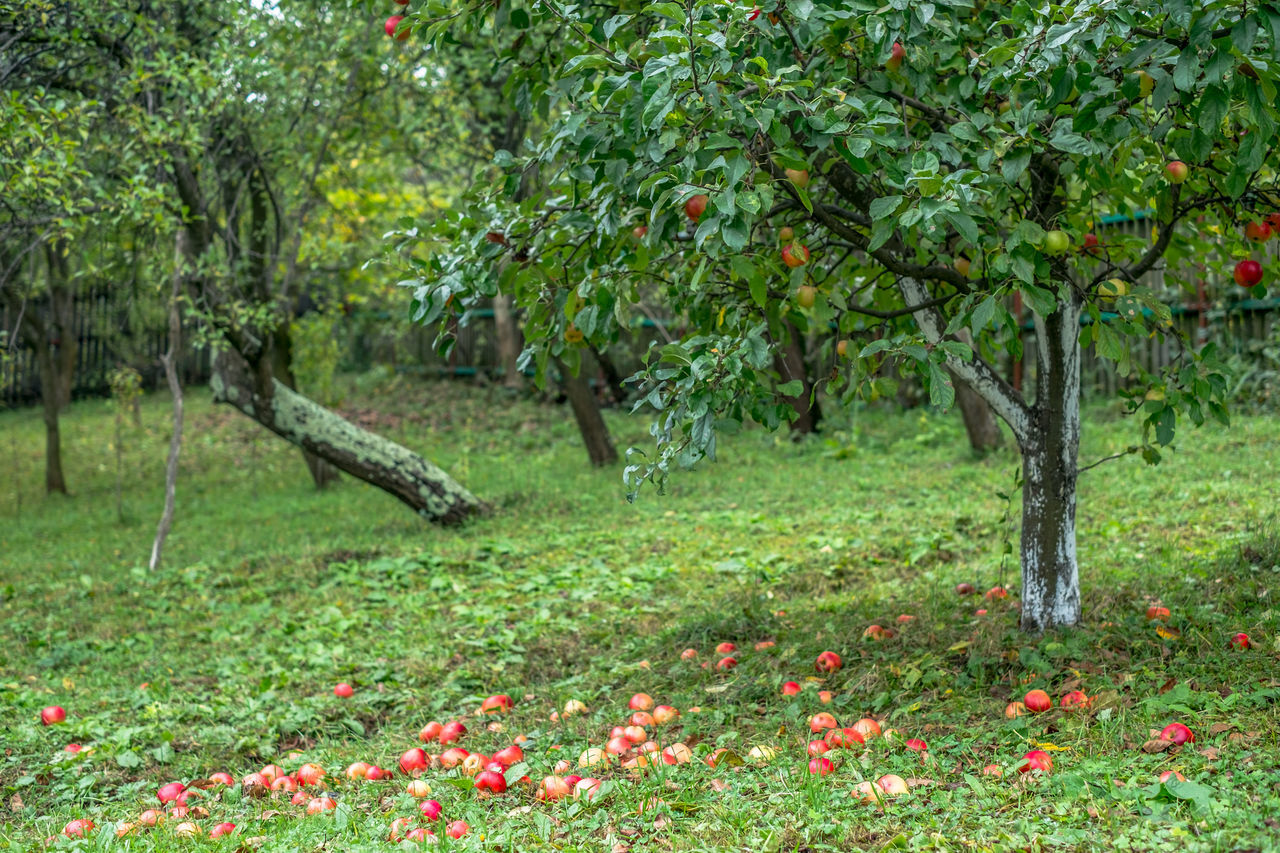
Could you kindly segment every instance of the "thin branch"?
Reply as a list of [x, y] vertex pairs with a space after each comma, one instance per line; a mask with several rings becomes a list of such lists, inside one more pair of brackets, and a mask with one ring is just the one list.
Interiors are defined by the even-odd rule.
[[1137, 446], [1130, 446], [1124, 451], [1104, 457], [1088, 465], [1077, 468], [1076, 475], [1107, 462], [1140, 452], [1141, 448]]

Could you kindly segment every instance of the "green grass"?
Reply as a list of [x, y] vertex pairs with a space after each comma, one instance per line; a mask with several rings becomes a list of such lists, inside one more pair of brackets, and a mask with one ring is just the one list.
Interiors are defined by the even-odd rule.
[[[670, 494], [625, 504], [619, 470], [589, 470], [566, 411], [457, 385], [401, 383], [353, 390], [352, 405], [379, 430], [425, 452], [496, 506], [496, 514], [454, 531], [424, 526], [390, 497], [350, 480], [317, 495], [296, 452], [199, 392], [192, 393], [175, 528], [160, 572], [143, 570], [160, 507], [168, 402], [152, 397], [125, 438], [124, 524], [117, 521], [110, 404], [79, 402], [63, 421], [70, 498], [40, 495], [42, 428], [37, 411], [1, 414], [0, 561], [0, 849], [29, 849], [82, 815], [103, 827], [91, 840], [58, 844], [89, 849], [383, 850], [392, 818], [417, 814], [402, 782], [347, 784], [340, 770], [357, 759], [392, 767], [426, 720], [464, 718], [471, 730], [461, 745], [487, 754], [524, 732], [530, 777], [604, 740], [636, 690], [686, 711], [656, 738], [688, 743], [700, 760], [717, 747], [780, 746], [773, 763], [714, 770], [699, 762], [633, 779], [617, 769], [602, 803], [540, 805], [524, 790], [480, 800], [447, 772], [432, 771], [433, 796], [474, 831], [451, 849], [675, 850], [1042, 849], [1232, 850], [1274, 848], [1280, 841], [1280, 734], [1276, 590], [1280, 576], [1280, 540], [1275, 536], [1280, 422], [1258, 417], [1188, 434], [1157, 468], [1126, 458], [1083, 475], [1079, 516], [1087, 627], [1041, 638], [1018, 634], [1015, 611], [956, 597], [956, 582], [1017, 587], [1016, 567], [1001, 565], [1016, 457], [1009, 451], [974, 461], [955, 417], [874, 412], [832, 423], [828, 437], [799, 444], [751, 431], [724, 444], [719, 463], [675, 476]], [[241, 799], [239, 787], [213, 799], [204, 831], [223, 819], [239, 824], [235, 841], [181, 840], [165, 827], [118, 840], [106, 829], [152, 805], [159, 784], [226, 770], [238, 778], [272, 761], [292, 770], [308, 759], [328, 768], [339, 811], [311, 818], [284, 799]], [[821, 780], [805, 773], [806, 717], [820, 709], [849, 722], [868, 714], [929, 743], [929, 759], [880, 740], [863, 753], [836, 751], [837, 773]], [[1005, 720], [1003, 706], [1033, 685], [1058, 695], [1077, 686], [1098, 698], [1091, 712]], [[1092, 408], [1083, 458], [1087, 462], [1131, 443], [1134, 424]], [[876, 808], [849, 798], [854, 782], [888, 773], [932, 781]], [[986, 763], [1011, 768], [1032, 743], [1054, 745], [1055, 771], [1035, 780], [981, 777]], [[1171, 719], [1190, 724], [1196, 747], [1148, 755], [1140, 746]], [[708, 661], [722, 639], [747, 649], [730, 675], [679, 660], [686, 646]], [[472, 715], [483, 696], [502, 691], [518, 701], [498, 733]], [[1178, 638], [1161, 638], [1142, 614], [1155, 597], [1171, 608]], [[868, 623], [891, 624], [900, 612], [916, 618], [886, 643], [859, 640]], [[845, 668], [818, 684], [812, 661], [825, 648], [841, 653]], [[620, 445], [646, 446], [644, 423], [613, 416]], [[588, 703], [590, 714], [553, 724], [547, 714], [573, 697]], [[37, 714], [48, 703], [68, 708], [68, 724], [44, 729]], [[1231, 632], [1247, 631], [1258, 645], [1247, 653], [1223, 648]], [[778, 687], [791, 678], [806, 684], [801, 696], [783, 700]], [[1191, 782], [1160, 786], [1154, 776], [1173, 767]], [[354, 698], [335, 699], [332, 685], [353, 682]], [[61, 751], [70, 740], [90, 747], [74, 758]]]

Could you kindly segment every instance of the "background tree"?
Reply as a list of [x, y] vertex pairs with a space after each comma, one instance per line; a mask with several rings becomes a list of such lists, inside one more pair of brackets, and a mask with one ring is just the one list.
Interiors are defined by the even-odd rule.
[[[112, 140], [132, 140], [139, 157], [133, 176], [141, 186], [154, 186], [166, 228], [185, 232], [187, 300], [203, 344], [216, 348], [214, 394], [304, 450], [317, 483], [331, 476], [325, 462], [389, 491], [426, 517], [439, 521], [458, 521], [481, 507], [475, 497], [424, 458], [345, 421], [295, 391], [290, 324], [304, 282], [303, 236], [325, 196], [316, 187], [327, 168], [386, 153], [384, 139], [403, 142], [395, 121], [397, 100], [430, 87], [403, 64], [394, 89], [386, 77], [398, 64], [388, 60], [380, 23], [327, 3], [298, 0], [264, 8], [202, 1], [183, 5], [67, 2], [48, 5], [56, 20], [31, 23], [15, 14], [3, 24], [7, 43], [20, 59], [7, 66], [5, 85], [27, 101], [43, 90], [54, 101], [96, 106]], [[300, 37], [323, 29], [326, 40]]]
[[[415, 34], [438, 45], [485, 29], [551, 28], [559, 46], [512, 78], [505, 91], [522, 110], [550, 122], [524, 155], [498, 154], [507, 182], [479, 187], [472, 208], [442, 226], [453, 248], [415, 267], [415, 298], [431, 321], [502, 289], [523, 305], [540, 372], [553, 359], [574, 359], [584, 343], [566, 339], [570, 323], [586, 342], [607, 339], [654, 292], [688, 323], [684, 338], [651, 353], [644, 403], [656, 409], [657, 458], [627, 470], [632, 488], [713, 453], [717, 425], [751, 418], [773, 428], [795, 416], [774, 394], [773, 352], [788, 322], [803, 332], [838, 324], [852, 363], [825, 385], [843, 398], [876, 390], [883, 358], [904, 358], [926, 383], [932, 404], [949, 408], [956, 396], [949, 372], [964, 381], [1009, 425], [1022, 456], [1022, 626], [1029, 631], [1074, 624], [1081, 618], [1075, 518], [1080, 422], [1080, 357], [1084, 344], [1116, 362], [1127, 382], [1124, 397], [1143, 434], [1133, 448], [1154, 463], [1181, 418], [1224, 418], [1224, 382], [1213, 347], [1183, 347], [1173, 365], [1154, 376], [1130, 358], [1135, 341], [1176, 335], [1165, 300], [1142, 284], [1148, 271], [1217, 249], [1244, 259], [1250, 252], [1239, 226], [1280, 206], [1267, 156], [1276, 143], [1276, 10], [1223, 2], [1087, 3], [1038, 7], [997, 2], [871, 6], [791, 1], [769, 10], [695, 0], [685, 4], [501, 4], [427, 5], [409, 16]], [[1022, 332], [1007, 303], [1019, 294], [1035, 326], [1034, 394], [1016, 391], [997, 370], [999, 353], [1021, 356]], [[1152, 233], [1099, 240], [1094, 230], [1102, 214], [1145, 216]], [[503, 216], [509, 246], [485, 242], [494, 215]], [[535, 171], [537, 193], [515, 204], [517, 180]], [[1242, 283], [1253, 287], [1262, 273], [1245, 263]], [[1222, 240], [1187, 220], [1219, 225]]]

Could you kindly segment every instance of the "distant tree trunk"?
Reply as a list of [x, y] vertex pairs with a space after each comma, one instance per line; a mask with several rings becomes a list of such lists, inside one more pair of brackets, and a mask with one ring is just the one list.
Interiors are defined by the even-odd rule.
[[155, 571], [161, 563], [162, 551], [173, 521], [176, 499], [176, 481], [182, 441], [184, 410], [183, 390], [178, 376], [177, 363], [181, 350], [181, 318], [179, 306], [182, 293], [183, 264], [186, 256], [185, 247], [186, 232], [180, 229], [176, 240], [175, 267], [169, 310], [169, 337], [167, 351], [161, 358], [172, 399], [173, 414], [171, 439], [167, 458], [164, 506], [153, 544], [149, 565], [150, 571]]
[[443, 524], [457, 523], [488, 508], [473, 495], [433, 463], [402, 446], [359, 427], [287, 387], [266, 368], [255, 372], [239, 353], [228, 348], [217, 355], [210, 384], [215, 401], [228, 403], [277, 435], [314, 454], [355, 477], [388, 492], [428, 520]]
[[[956, 400], [961, 413], [972, 450], [978, 453], [985, 453], [1000, 446], [1002, 437], [995, 415], [988, 403], [953, 371], [948, 368], [956, 394]], [[959, 340], [972, 346], [972, 339], [968, 330], [960, 330], [956, 336]]]
[[788, 342], [775, 356], [775, 367], [781, 378], [782, 384], [798, 379], [804, 384], [799, 394], [782, 398], [797, 412], [797, 419], [791, 423], [792, 435], [797, 437], [814, 432], [821, 419], [821, 412], [818, 402], [813, 396], [813, 385], [806, 369], [802, 337], [794, 325], [787, 323]]
[[520, 332], [517, 326], [512, 299], [509, 295], [499, 293], [493, 297], [494, 320], [498, 359], [502, 372], [502, 386], [514, 390], [520, 389], [524, 386], [523, 378], [518, 367], [518, 361], [521, 349]]
[[999, 447], [1002, 439], [1001, 431], [988, 404], [961, 379], [952, 372], [951, 376], [955, 390], [957, 403], [961, 413], [971, 447], [975, 452], [984, 453]]
[[59, 390], [60, 386], [55, 356], [49, 344], [45, 342], [36, 352], [41, 384], [41, 398], [46, 437], [45, 463], [46, 475], [46, 492], [50, 494], [56, 492], [67, 494], [68, 490], [62, 468], [59, 418], [61, 403]]
[[580, 373], [576, 376], [572, 375], [565, 364], [557, 359], [555, 364], [561, 376], [560, 383], [570, 403], [591, 464], [597, 468], [615, 463], [619, 458], [607, 429], [597, 398], [592, 392], [586, 377]]
[[611, 398], [615, 401], [622, 401], [625, 396], [624, 379], [609, 356], [607, 352], [598, 349], [592, 344], [591, 351], [599, 365]]

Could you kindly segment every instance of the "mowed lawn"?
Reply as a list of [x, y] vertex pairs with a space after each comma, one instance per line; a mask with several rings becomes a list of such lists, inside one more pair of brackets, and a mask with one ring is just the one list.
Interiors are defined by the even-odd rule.
[[[956, 415], [878, 411], [833, 414], [824, 435], [798, 444], [753, 430], [723, 442], [719, 462], [674, 475], [669, 492], [626, 504], [620, 469], [590, 470], [567, 411], [471, 386], [403, 380], [350, 388], [347, 415], [430, 456], [494, 506], [494, 514], [457, 530], [426, 526], [394, 500], [348, 478], [326, 494], [313, 491], [298, 453], [198, 390], [191, 392], [176, 523], [159, 572], [144, 569], [161, 504], [168, 409], [163, 395], [144, 401], [141, 429], [125, 422], [121, 521], [117, 518], [114, 421], [108, 401], [77, 402], [62, 424], [70, 498], [42, 496], [43, 429], [37, 410], [0, 414], [0, 832], [0, 849], [35, 849], [77, 817], [96, 822], [88, 839], [55, 843], [83, 849], [387, 850], [395, 818], [432, 830], [442, 849], [685, 850], [1011, 849], [1258, 850], [1280, 847], [1280, 621], [1273, 598], [1280, 592], [1280, 420], [1256, 417], [1185, 433], [1156, 468], [1129, 457], [1083, 474], [1079, 518], [1087, 626], [1042, 638], [1020, 635], [1011, 603], [956, 594], [957, 583], [1017, 593], [1015, 453], [972, 458]], [[444, 819], [423, 819], [396, 764], [426, 722], [461, 719], [469, 729], [458, 745], [487, 755], [525, 736], [508, 792], [481, 798], [459, 769], [425, 772]], [[307, 761], [322, 766], [335, 808], [311, 817], [285, 793], [256, 798], [243, 785], [205, 790], [200, 811], [116, 838], [115, 828], [155, 806], [158, 786], [228, 772], [237, 780], [271, 763], [293, 772]], [[682, 713], [644, 733], [660, 746], [688, 745], [693, 762], [652, 768], [576, 767], [587, 747], [604, 747], [638, 691]], [[826, 753], [834, 772], [809, 774], [810, 715], [825, 711], [845, 725], [869, 716], [898, 734]], [[596, 800], [540, 802], [518, 776], [541, 780], [562, 760], [605, 783]], [[1138, 426], [1104, 406], [1089, 408], [1083, 463], [1134, 444]], [[1089, 708], [1005, 719], [1005, 705], [1033, 688], [1087, 693]], [[905, 779], [910, 792], [867, 804], [849, 792], [888, 773]], [[643, 420], [610, 414], [618, 444], [651, 451]], [[356, 760], [396, 770], [390, 781], [348, 781], [343, 771]], [[1153, 740], [1170, 721], [1190, 726], [1196, 742], [1168, 749]], [[1017, 773], [1022, 754], [1039, 747], [1054, 758], [1050, 773]], [[493, 720], [475, 714], [488, 694], [512, 695], [515, 709]], [[175, 830], [188, 819], [205, 835], [224, 820], [238, 825], [225, 839], [185, 838]], [[825, 649], [844, 659], [839, 672], [817, 674], [813, 661]], [[720, 642], [736, 643], [736, 668], [717, 670]], [[66, 724], [40, 726], [41, 707], [65, 706]], [[881, 642], [862, 637], [872, 623], [898, 632]], [[1147, 622], [1151, 604], [1170, 608], [1169, 622]], [[1249, 633], [1251, 650], [1226, 648], [1233, 633]], [[571, 699], [590, 710], [553, 721]], [[460, 840], [444, 834], [455, 819], [470, 827]], [[354, 685], [352, 698], [334, 697], [336, 682]], [[1188, 781], [1157, 781], [1169, 769]]]

